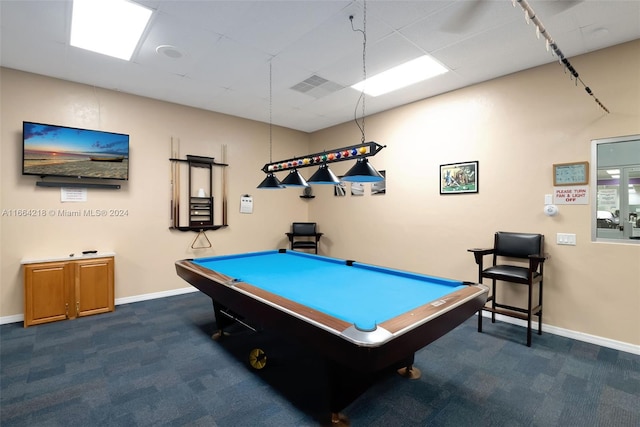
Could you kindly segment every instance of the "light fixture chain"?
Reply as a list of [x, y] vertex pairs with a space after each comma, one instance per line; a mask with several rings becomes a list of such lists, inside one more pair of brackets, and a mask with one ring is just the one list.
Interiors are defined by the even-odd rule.
[[272, 163], [272, 60], [269, 63], [269, 162]]

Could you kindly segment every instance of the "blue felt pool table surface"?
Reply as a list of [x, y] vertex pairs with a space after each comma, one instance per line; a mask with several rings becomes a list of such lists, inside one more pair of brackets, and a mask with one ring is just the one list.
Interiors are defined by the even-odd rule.
[[373, 329], [376, 325], [431, 302], [435, 301], [452, 292], [466, 287], [464, 282], [354, 262], [350, 266], [343, 260], [297, 252], [264, 251], [243, 254], [194, 259], [193, 263], [227, 276], [238, 282], [244, 282], [355, 325], [359, 329]]

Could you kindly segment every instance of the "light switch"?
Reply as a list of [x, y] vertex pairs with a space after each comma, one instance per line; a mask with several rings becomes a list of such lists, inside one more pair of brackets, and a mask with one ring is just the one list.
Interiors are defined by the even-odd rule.
[[576, 245], [576, 234], [568, 233], [557, 233], [557, 237], [556, 242], [559, 245]]

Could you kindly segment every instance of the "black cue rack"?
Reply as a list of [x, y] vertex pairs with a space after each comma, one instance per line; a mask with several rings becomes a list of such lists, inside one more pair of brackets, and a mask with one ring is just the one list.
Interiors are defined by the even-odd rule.
[[[172, 223], [169, 229], [185, 232], [191, 231], [198, 232], [198, 236], [209, 230], [216, 230], [227, 226], [226, 180], [226, 174], [224, 170], [229, 164], [216, 162], [214, 158], [194, 155], [186, 155], [186, 159], [172, 158], [168, 159], [173, 163], [186, 163], [188, 167], [188, 195], [182, 199], [180, 195], [180, 174], [179, 167], [173, 165], [171, 178], [172, 188], [171, 215]], [[214, 218], [215, 199], [213, 195], [214, 167], [223, 167], [221, 181], [222, 195], [217, 200], [222, 200], [222, 208], [221, 223], [215, 225]], [[207, 184], [201, 181], [199, 186], [194, 176], [196, 169], [206, 169], [208, 173]], [[187, 221], [181, 226], [180, 213], [180, 207], [181, 201], [188, 203]], [[202, 197], [198, 195], [198, 187], [203, 188], [208, 192], [208, 196]]]

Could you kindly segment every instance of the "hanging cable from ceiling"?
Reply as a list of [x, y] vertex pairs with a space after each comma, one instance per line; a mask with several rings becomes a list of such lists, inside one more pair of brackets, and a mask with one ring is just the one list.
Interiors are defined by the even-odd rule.
[[[367, 0], [363, 0], [363, 29], [356, 29], [353, 24], [353, 15], [349, 16], [351, 24], [352, 30], [357, 32], [361, 32], [363, 36], [363, 45], [362, 54], [363, 84], [358, 102], [355, 107], [354, 116], [355, 121], [361, 132], [361, 143], [365, 145], [365, 119], [366, 115], [365, 102], [365, 87], [367, 79], [366, 62], [367, 32]], [[348, 170], [342, 177], [342, 181], [351, 182], [376, 182], [383, 181], [385, 178], [369, 163], [367, 158], [360, 158], [353, 167]], [[358, 123], [357, 116], [357, 109], [360, 102], [362, 106], [362, 114], [361, 123]]]
[[[365, 92], [363, 87], [354, 111], [354, 120], [361, 132], [361, 142], [365, 143]], [[362, 63], [363, 65], [363, 81], [367, 81], [366, 60], [366, 55], [367, 37], [366, 33], [367, 17], [367, 9], [366, 0], [363, 2], [363, 29], [355, 28], [353, 22], [354, 16], [350, 14], [349, 18], [351, 23], [352, 30], [356, 32], [361, 32], [363, 36]], [[358, 107], [361, 103], [362, 109], [361, 123], [358, 122], [357, 113]]]
[[[273, 105], [272, 98], [273, 98], [272, 94], [273, 90], [272, 89], [272, 59], [269, 62], [269, 162], [272, 163], [272, 142], [273, 136], [272, 127], [273, 129], [272, 116]], [[257, 189], [280, 189], [285, 188], [284, 186], [276, 176], [273, 172], [270, 172], [258, 186]]]
[[540, 36], [544, 37], [547, 51], [551, 50], [558, 57], [559, 61], [571, 75], [577, 86], [578, 82], [582, 84], [586, 92], [593, 97], [598, 106], [607, 113], [610, 112], [595, 95], [591, 89], [586, 85], [575, 68], [571, 64], [559, 48], [557, 44], [549, 34], [544, 26], [526, 0], [512, 0], [512, 4], [515, 8], [517, 2], [525, 12], [525, 20], [528, 24], [532, 21], [536, 26], [536, 35], [539, 39]]

